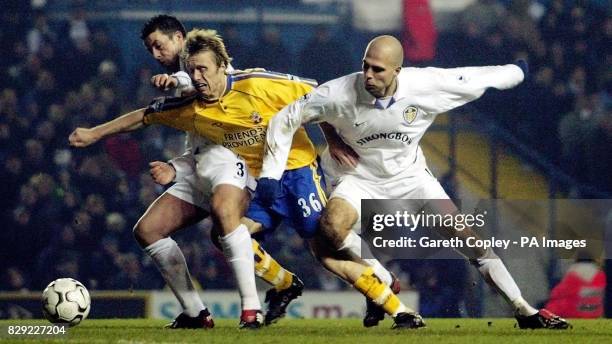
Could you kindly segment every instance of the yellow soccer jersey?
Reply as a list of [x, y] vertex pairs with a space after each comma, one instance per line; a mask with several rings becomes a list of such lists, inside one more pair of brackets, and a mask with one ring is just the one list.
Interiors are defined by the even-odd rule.
[[[223, 96], [216, 102], [208, 103], [197, 96], [156, 99], [145, 111], [144, 124], [161, 124], [185, 131], [193, 132], [229, 149], [244, 158], [252, 175], [258, 178], [262, 165], [266, 131], [269, 120], [280, 110], [311, 91], [316, 84], [313, 80], [294, 77], [290, 75], [270, 72], [254, 72], [228, 75], [227, 87]], [[289, 170], [307, 166], [315, 160], [316, 153], [313, 145], [303, 128], [299, 128], [294, 137], [286, 167]]]

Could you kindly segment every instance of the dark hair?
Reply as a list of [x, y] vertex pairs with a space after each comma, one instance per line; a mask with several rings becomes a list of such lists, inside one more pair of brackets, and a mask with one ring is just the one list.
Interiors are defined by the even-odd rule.
[[180, 31], [185, 38], [186, 34], [186, 31], [182, 23], [175, 17], [167, 15], [161, 14], [163, 15], [158, 15], [151, 18], [145, 23], [141, 31], [141, 39], [144, 41], [149, 35], [157, 30], [159, 30], [170, 37], [175, 31]]

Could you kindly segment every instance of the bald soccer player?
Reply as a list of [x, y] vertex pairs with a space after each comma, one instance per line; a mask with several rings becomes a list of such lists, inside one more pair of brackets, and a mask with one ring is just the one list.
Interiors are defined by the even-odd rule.
[[[275, 199], [279, 176], [283, 169], [294, 132], [305, 123], [328, 122], [348, 146], [346, 151], [352, 153], [343, 165], [325, 151], [322, 156], [322, 164], [328, 183], [332, 188], [328, 204], [321, 217], [321, 241], [329, 244], [320, 257], [326, 267], [351, 283], [368, 298], [384, 310], [370, 316], [366, 325], [373, 326], [384, 318], [384, 312], [396, 317], [400, 311], [406, 312], [405, 308], [388, 289], [379, 285], [391, 283], [369, 265], [346, 261], [339, 253], [348, 252], [358, 256], [361, 252], [361, 239], [355, 231], [360, 231], [361, 199], [374, 199], [448, 200], [443, 202], [421, 201], [408, 211], [418, 212], [422, 209], [453, 214], [458, 210], [428, 168], [419, 141], [438, 114], [451, 110], [479, 98], [490, 87], [502, 90], [512, 88], [521, 83], [528, 74], [528, 66], [524, 61], [502, 66], [471, 67], [447, 69], [431, 68], [403, 68], [403, 50], [399, 41], [391, 36], [379, 36], [369, 43], [364, 54], [362, 71], [332, 80], [318, 87], [306, 97], [286, 107], [272, 119], [268, 127], [267, 146], [257, 194], [261, 199]], [[461, 251], [479, 271], [488, 283], [501, 293], [513, 309], [520, 328], [566, 329], [569, 325], [567, 321], [544, 309], [538, 311], [522, 298], [520, 290], [503, 263], [493, 251], [474, 248]], [[439, 232], [447, 237], [458, 237], [463, 240], [477, 236], [469, 227], [462, 231], [445, 228]], [[411, 318], [400, 326], [414, 328], [424, 326], [418, 314], [408, 312]]]

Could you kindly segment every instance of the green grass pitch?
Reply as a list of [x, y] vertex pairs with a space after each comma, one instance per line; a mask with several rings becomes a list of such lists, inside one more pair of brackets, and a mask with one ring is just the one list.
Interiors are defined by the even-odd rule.
[[48, 323], [41, 320], [0, 320], [0, 327], [4, 333], [0, 334], [0, 343], [48, 342], [53, 343], [221, 343], [251, 343], [255, 344], [274, 343], [294, 344], [307, 343], [324, 343], [328, 344], [345, 343], [370, 343], [374, 344], [395, 343], [441, 344], [446, 343], [492, 344], [511, 343], [530, 344], [559, 343], [612, 343], [612, 320], [603, 319], [595, 320], [572, 320], [573, 329], [563, 331], [543, 330], [521, 330], [514, 328], [514, 319], [427, 319], [427, 328], [415, 330], [390, 330], [391, 320], [385, 320], [378, 328], [363, 329], [360, 319], [326, 319], [282, 320], [278, 324], [258, 330], [237, 330], [237, 320], [217, 320], [215, 329], [209, 330], [167, 330], [162, 328], [165, 322], [160, 320], [130, 319], [96, 320], [88, 319], [78, 326], [70, 329], [68, 334], [62, 337], [11, 337], [6, 334], [8, 325], [43, 325]]

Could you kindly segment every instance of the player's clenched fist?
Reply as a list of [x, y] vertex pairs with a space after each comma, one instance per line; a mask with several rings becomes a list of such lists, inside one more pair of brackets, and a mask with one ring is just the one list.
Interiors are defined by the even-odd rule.
[[93, 129], [87, 128], [77, 128], [69, 135], [69, 144], [74, 147], [85, 147], [97, 142], [100, 138]]
[[155, 183], [162, 185], [166, 185], [173, 181], [176, 175], [176, 172], [173, 166], [167, 163], [159, 161], [155, 161], [150, 163], [149, 162], [150, 169], [150, 173]]
[[160, 74], [156, 75], [151, 78], [151, 82], [153, 86], [161, 90], [166, 90], [177, 87], [178, 85], [178, 80], [175, 76], [167, 74]]

